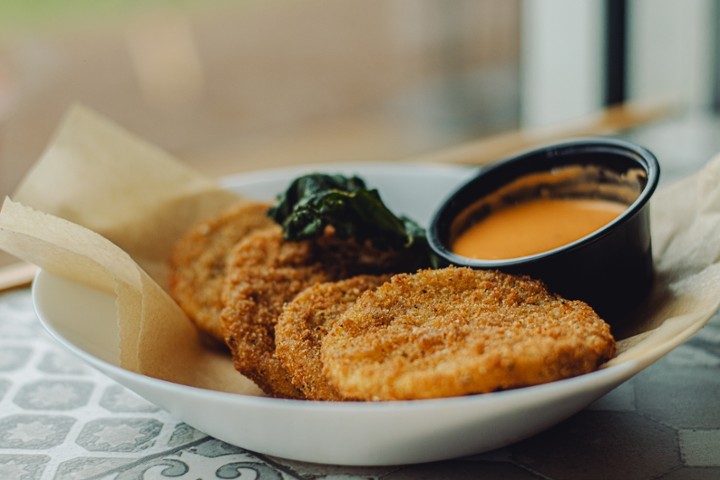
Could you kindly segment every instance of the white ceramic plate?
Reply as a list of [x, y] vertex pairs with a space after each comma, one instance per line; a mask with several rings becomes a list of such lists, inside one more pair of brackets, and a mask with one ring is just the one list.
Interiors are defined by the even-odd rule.
[[[352, 465], [391, 465], [433, 461], [477, 453], [501, 447], [538, 433], [579, 411], [645, 367], [657, 358], [630, 361], [578, 377], [543, 385], [501, 392], [453, 398], [402, 402], [315, 402], [236, 395], [183, 386], [133, 373], [119, 367], [113, 346], [116, 333], [114, 300], [111, 296], [41, 271], [34, 282], [33, 296], [37, 313], [44, 325], [58, 341], [78, 356], [120, 383], [194, 427], [228, 443], [265, 454], [317, 463]], [[425, 223], [441, 200], [453, 187], [466, 179], [473, 171], [465, 168], [416, 165], [363, 164], [359, 165], [327, 165], [267, 171], [226, 178], [225, 186], [249, 197], [271, 199], [301, 172], [318, 171], [361, 175], [372, 186], [377, 187], [390, 208]]]

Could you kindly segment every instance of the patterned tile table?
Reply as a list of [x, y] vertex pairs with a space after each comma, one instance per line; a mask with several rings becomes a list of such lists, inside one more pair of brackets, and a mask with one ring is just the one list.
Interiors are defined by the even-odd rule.
[[264, 456], [218, 441], [186, 425], [75, 359], [59, 347], [44, 331], [33, 313], [29, 288], [0, 294], [0, 480], [141, 479], [341, 479], [362, 478], [383, 480], [500, 478], [512, 480], [531, 479], [686, 479], [707, 480], [720, 478], [720, 318], [716, 317], [690, 341], [569, 420], [537, 436], [504, 449], [472, 457], [423, 465], [367, 468], [311, 465]]

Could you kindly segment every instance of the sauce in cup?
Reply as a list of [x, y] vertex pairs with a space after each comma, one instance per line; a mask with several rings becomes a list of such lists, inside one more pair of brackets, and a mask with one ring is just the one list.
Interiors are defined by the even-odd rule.
[[590, 138], [573, 140], [537, 148], [481, 168], [475, 175], [448, 195], [433, 214], [427, 232], [428, 243], [438, 258], [438, 265], [456, 265], [479, 269], [494, 269], [510, 273], [527, 275], [542, 280], [550, 290], [568, 299], [585, 301], [615, 328], [633, 318], [632, 312], [644, 302], [653, 284], [654, 273], [650, 229], [649, 201], [658, 183], [660, 170], [656, 157], [645, 148], [623, 140], [607, 138]]
[[522, 257], [554, 249], [588, 235], [609, 223], [625, 211], [629, 205], [612, 200], [588, 198], [565, 199], [559, 198], [537, 198], [498, 209], [465, 230], [456, 238], [451, 246], [452, 251], [465, 257], [490, 260]]

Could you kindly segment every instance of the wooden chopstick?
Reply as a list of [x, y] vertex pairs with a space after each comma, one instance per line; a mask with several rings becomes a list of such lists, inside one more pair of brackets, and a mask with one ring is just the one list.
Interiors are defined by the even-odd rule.
[[653, 103], [628, 103], [610, 107], [587, 117], [545, 127], [524, 129], [501, 134], [461, 144], [455, 147], [411, 159], [416, 162], [465, 164], [470, 165], [483, 165], [499, 160], [516, 153], [539, 146], [576, 137], [609, 135], [656, 121], [668, 116], [678, 110], [677, 104], [668, 102], [657, 102]]
[[0, 292], [17, 288], [21, 288], [30, 285], [38, 269], [35, 265], [24, 262], [16, 262], [0, 268]]

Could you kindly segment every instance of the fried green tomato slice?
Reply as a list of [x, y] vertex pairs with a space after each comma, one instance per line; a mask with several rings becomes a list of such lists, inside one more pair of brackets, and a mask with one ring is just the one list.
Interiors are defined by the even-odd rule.
[[334, 282], [326, 282], [314, 285], [304, 290], [283, 308], [275, 329], [276, 354], [290, 374], [292, 383], [304, 393], [307, 399], [340, 401], [345, 399], [326, 379], [322, 371], [322, 363], [320, 357], [320, 348], [322, 340], [333, 323], [366, 291], [376, 288], [389, 279], [391, 275], [359, 275], [351, 278]]
[[275, 356], [275, 325], [285, 303], [290, 301], [304, 289], [316, 283], [327, 281], [332, 278], [313, 257], [313, 250], [310, 242], [283, 242], [279, 226], [254, 233], [236, 246], [229, 256], [229, 266], [223, 293], [223, 307], [221, 319], [226, 336], [225, 340], [232, 353], [234, 367], [241, 373], [253, 381], [269, 396], [304, 399], [304, 394], [291, 383], [289, 373]]
[[291, 382], [291, 375], [276, 355], [275, 327], [285, 304], [291, 301], [302, 291], [315, 284], [349, 278], [359, 274], [375, 274], [399, 267], [405, 260], [402, 256], [391, 252], [379, 252], [366, 245], [359, 245], [353, 241], [336, 238], [332, 232], [315, 239], [296, 242], [284, 241], [281, 228], [274, 226], [251, 234], [234, 248], [228, 257], [228, 265], [222, 297], [224, 307], [221, 316], [226, 342], [232, 353], [235, 369], [252, 380], [268, 395], [289, 398], [305, 398], [304, 393]]
[[257, 229], [267, 228], [275, 223], [266, 215], [271, 204], [254, 202], [234, 205], [222, 212], [218, 216], [201, 221], [193, 226], [177, 241], [171, 254], [170, 293], [200, 331], [219, 344], [224, 344], [224, 334], [220, 320], [220, 313], [222, 309], [221, 294], [225, 271], [227, 254], [235, 244]]
[[401, 400], [446, 397], [488, 392], [545, 383], [586, 373], [596, 369], [614, 355], [616, 346], [608, 325], [584, 302], [567, 300], [547, 291], [543, 283], [525, 276], [517, 276], [498, 272], [449, 267], [393, 276], [391, 281], [363, 295], [335, 323], [323, 340], [321, 354], [325, 374], [343, 396], [367, 400]]

